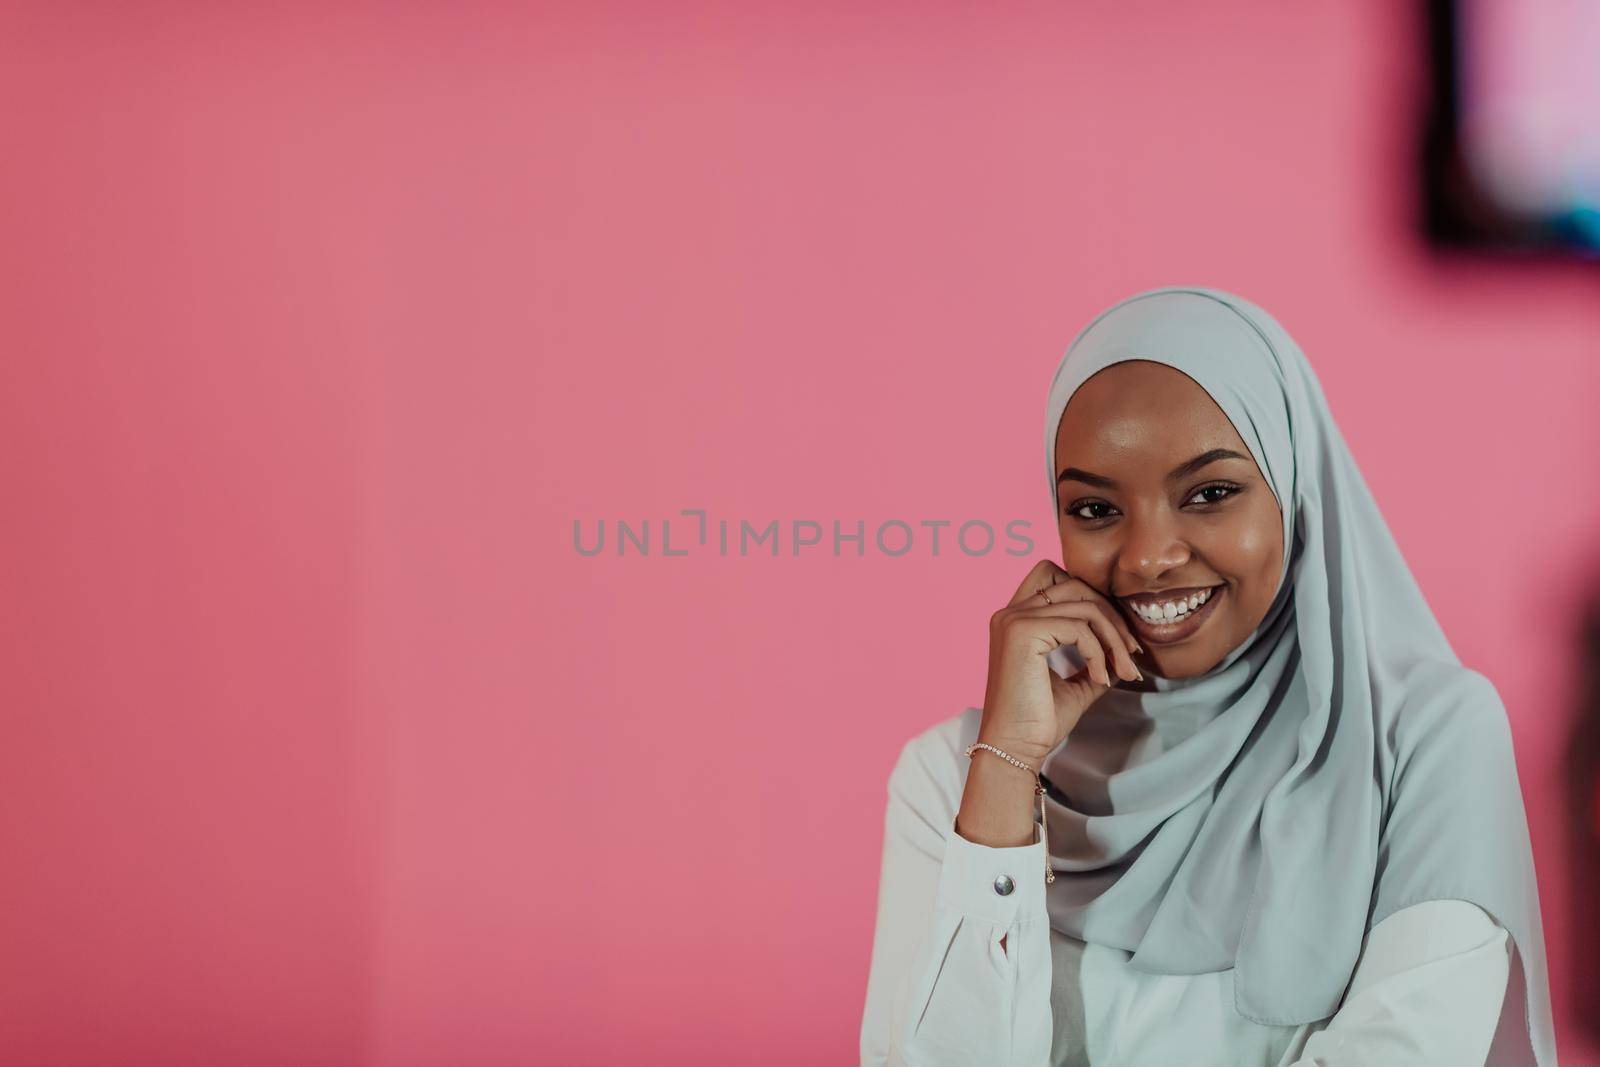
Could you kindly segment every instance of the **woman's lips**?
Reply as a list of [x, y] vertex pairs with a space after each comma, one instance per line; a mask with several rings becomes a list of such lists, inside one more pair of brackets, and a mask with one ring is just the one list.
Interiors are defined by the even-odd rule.
[[1206, 602], [1183, 616], [1164, 623], [1150, 623], [1130, 608], [1123, 604], [1123, 613], [1139, 640], [1159, 645], [1175, 643], [1186, 639], [1194, 634], [1203, 625], [1219, 599], [1225, 594], [1226, 586], [1219, 586], [1212, 590]]

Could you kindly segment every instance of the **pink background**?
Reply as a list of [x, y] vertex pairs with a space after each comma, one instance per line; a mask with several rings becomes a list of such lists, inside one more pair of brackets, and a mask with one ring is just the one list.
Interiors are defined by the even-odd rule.
[[[854, 1059], [875, 899], [885, 775], [906, 737], [982, 698], [986, 620], [1053, 538], [1039, 432], [1048, 374], [1088, 315], [1153, 284], [1202, 283], [1238, 290], [1276, 313], [1302, 343], [1409, 559], [1463, 660], [1489, 674], [1509, 703], [1542, 884], [1559, 1030], [1574, 962], [1556, 762], [1571, 718], [1574, 608], [1596, 568], [1600, 297], [1592, 268], [1434, 259], [1413, 238], [1413, 127], [1424, 76], [1411, 4], [1205, 4], [8, 4], [0, 12], [0, 233], [3, 737], [0, 747], [0, 1061], [33, 1064], [847, 1063]], [[579, 557], [572, 523], [676, 517], [702, 507], [716, 520], [1031, 520], [1034, 555], [847, 555]], [[1563, 1064], [1600, 1064], [1563, 1033]]]

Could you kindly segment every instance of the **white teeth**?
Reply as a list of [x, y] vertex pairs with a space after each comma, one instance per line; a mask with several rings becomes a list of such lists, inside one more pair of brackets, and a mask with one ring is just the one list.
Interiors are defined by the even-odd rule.
[[1157, 624], [1164, 623], [1186, 615], [1205, 603], [1209, 598], [1211, 590], [1206, 590], [1192, 595], [1185, 600], [1172, 601], [1157, 605], [1134, 602], [1130, 602], [1130, 606], [1145, 620]]

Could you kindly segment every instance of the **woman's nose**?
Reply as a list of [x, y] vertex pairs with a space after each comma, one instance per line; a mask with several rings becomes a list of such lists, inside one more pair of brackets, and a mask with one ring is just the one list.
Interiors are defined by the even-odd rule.
[[1147, 581], [1156, 579], [1162, 574], [1187, 562], [1190, 557], [1188, 546], [1179, 535], [1177, 524], [1171, 520], [1159, 518], [1133, 521], [1124, 525], [1127, 535], [1121, 550], [1121, 567]]

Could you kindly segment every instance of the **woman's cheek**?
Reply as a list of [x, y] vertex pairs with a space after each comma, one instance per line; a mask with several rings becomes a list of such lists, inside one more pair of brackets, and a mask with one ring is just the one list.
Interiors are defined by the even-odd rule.
[[1231, 543], [1232, 553], [1238, 565], [1236, 569], [1240, 574], [1253, 574], [1262, 569], [1268, 552], [1268, 543], [1258, 525], [1252, 524], [1241, 530]]
[[1270, 602], [1281, 565], [1281, 517], [1274, 508], [1270, 514], [1250, 515], [1250, 521], [1240, 524], [1228, 547], [1229, 571], [1241, 577], [1249, 577], [1262, 586], [1257, 592]]
[[1070, 574], [1088, 579], [1092, 576], [1098, 576], [1107, 571], [1108, 555], [1103, 549], [1097, 549], [1085, 544], [1083, 539], [1070, 537], [1063, 533], [1062, 540], [1062, 565]]

